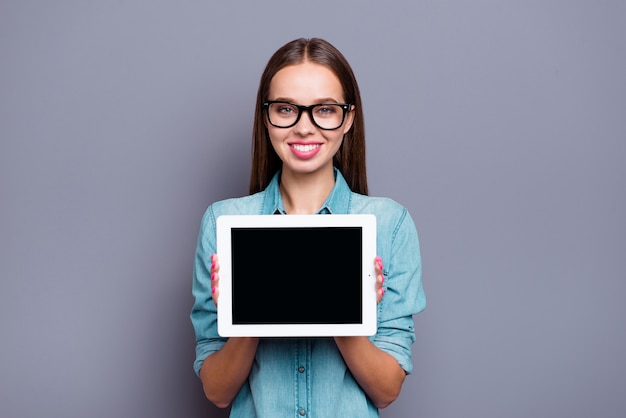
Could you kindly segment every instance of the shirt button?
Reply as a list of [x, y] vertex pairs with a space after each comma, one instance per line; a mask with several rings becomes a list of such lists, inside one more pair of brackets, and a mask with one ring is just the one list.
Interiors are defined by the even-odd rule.
[[299, 411], [299, 415], [301, 416], [305, 416], [306, 415], [306, 411], [304, 409], [300, 409]]
[[300, 373], [304, 373], [305, 369], [305, 368], [304, 366], [300, 366], [298, 369], [298, 370]]

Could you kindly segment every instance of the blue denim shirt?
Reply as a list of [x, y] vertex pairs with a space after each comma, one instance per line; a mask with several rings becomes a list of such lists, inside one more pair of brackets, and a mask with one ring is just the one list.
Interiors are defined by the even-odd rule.
[[[259, 417], [378, 417], [378, 411], [352, 376], [332, 338], [305, 339], [301, 338], [269, 338], [260, 340], [250, 374], [232, 403], [231, 416], [248, 418]], [[318, 214], [374, 214], [377, 219], [377, 253], [384, 261], [385, 292], [377, 312], [377, 333], [369, 338], [377, 347], [393, 356], [408, 374], [412, 372], [411, 345], [415, 340], [413, 315], [425, 309], [425, 298], [421, 281], [421, 259], [416, 228], [406, 208], [387, 198], [369, 197], [352, 192], [340, 172], [335, 170], [336, 183]], [[218, 335], [216, 307], [212, 300], [210, 273], [210, 255], [216, 251], [216, 218], [223, 214], [266, 214], [285, 213], [279, 189], [279, 172], [264, 191], [249, 196], [216, 202], [208, 208], [202, 220], [195, 259], [192, 290], [195, 300], [191, 313], [191, 319], [196, 335], [196, 358], [194, 369], [198, 375], [204, 359], [224, 346], [226, 340]]]

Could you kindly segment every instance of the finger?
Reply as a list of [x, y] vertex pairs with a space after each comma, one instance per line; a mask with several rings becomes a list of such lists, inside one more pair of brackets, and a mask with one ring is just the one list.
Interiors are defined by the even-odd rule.
[[376, 256], [374, 261], [375, 265], [376, 274], [382, 274], [383, 266], [383, 262], [381, 257], [380, 256]]
[[383, 286], [384, 281], [384, 277], [381, 273], [380, 275], [377, 275], [375, 288], [376, 288], [377, 303], [380, 303], [384, 295], [385, 290]]
[[218, 258], [217, 254], [212, 254], [211, 257], [211, 273], [220, 271], [219, 270], [219, 265]]
[[219, 291], [219, 267], [218, 258], [216, 254], [212, 254], [211, 259], [212, 264], [211, 265], [211, 274], [210, 276], [211, 280], [211, 284], [212, 298], [216, 307], [218, 303]]
[[212, 298], [217, 308], [218, 303], [219, 293], [219, 289], [217, 286], [213, 286], [215, 287], [212, 287]]
[[376, 290], [381, 290], [379, 289], [383, 288], [385, 278], [383, 274], [379, 274], [376, 278]]
[[381, 257], [377, 256], [375, 258], [375, 265], [376, 281], [375, 286], [376, 292], [377, 304], [381, 302], [385, 291], [383, 286], [385, 278], [383, 272], [383, 262]]

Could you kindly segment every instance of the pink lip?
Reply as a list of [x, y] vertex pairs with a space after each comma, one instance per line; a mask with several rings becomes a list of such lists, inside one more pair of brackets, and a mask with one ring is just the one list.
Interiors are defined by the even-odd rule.
[[295, 142], [295, 143], [289, 143], [290, 149], [295, 156], [300, 159], [310, 159], [314, 157], [320, 151], [322, 147], [320, 143], [305, 143]]

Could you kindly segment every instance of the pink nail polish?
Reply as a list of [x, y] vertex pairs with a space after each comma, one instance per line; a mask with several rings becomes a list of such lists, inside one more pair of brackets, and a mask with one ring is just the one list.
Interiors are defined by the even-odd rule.
[[382, 270], [383, 266], [383, 262], [381, 258], [378, 255], [376, 258], [376, 263], [378, 267], [378, 268]]
[[216, 277], [216, 273], [212, 273], [211, 276], [211, 281], [214, 281]]
[[214, 294], [216, 290], [216, 288], [214, 287], [212, 287], [212, 294]]

